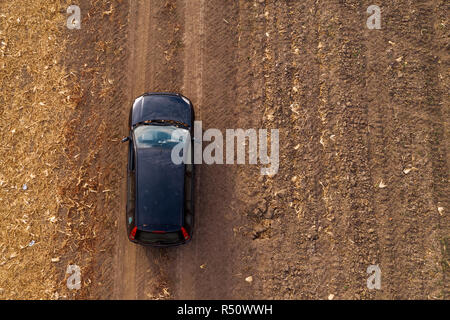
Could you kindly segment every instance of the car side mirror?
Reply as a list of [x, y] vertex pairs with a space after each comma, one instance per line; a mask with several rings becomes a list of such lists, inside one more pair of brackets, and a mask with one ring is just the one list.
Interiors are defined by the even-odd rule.
[[123, 143], [129, 141], [130, 141], [130, 137], [128, 136], [126, 137], [125, 137], [120, 141]]

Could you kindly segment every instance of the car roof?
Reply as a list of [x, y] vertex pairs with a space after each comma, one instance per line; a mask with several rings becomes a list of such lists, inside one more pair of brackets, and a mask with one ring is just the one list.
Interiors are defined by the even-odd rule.
[[157, 120], [172, 120], [181, 122], [188, 125], [190, 128], [192, 125], [192, 118], [193, 114], [192, 105], [188, 99], [179, 94], [165, 93], [147, 93], [135, 99], [132, 109], [131, 121], [130, 125], [132, 126], [142, 121]]
[[176, 165], [171, 161], [171, 148], [157, 147], [136, 149], [136, 224], [139, 230], [150, 231], [164, 231], [168, 232], [173, 231], [180, 230], [183, 224], [184, 214], [184, 192], [185, 164]]

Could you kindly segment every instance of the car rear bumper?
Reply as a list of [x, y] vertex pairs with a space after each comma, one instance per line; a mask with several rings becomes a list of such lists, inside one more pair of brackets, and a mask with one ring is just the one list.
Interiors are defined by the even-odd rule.
[[156, 243], [149, 243], [135, 240], [131, 240], [129, 241], [139, 245], [147, 247], [157, 247], [161, 248], [166, 247], [174, 247], [186, 244], [190, 242], [192, 238], [192, 236], [190, 239], [179, 242], [166, 244]]

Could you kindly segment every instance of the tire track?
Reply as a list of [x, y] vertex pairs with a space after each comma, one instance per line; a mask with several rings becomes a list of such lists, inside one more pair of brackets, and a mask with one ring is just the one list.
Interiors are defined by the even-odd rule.
[[[128, 78], [129, 90], [128, 103], [123, 107], [129, 112], [130, 105], [135, 97], [139, 96], [145, 89], [145, 79], [147, 72], [136, 72], [136, 70], [148, 69], [146, 56], [148, 43], [146, 38], [149, 33], [150, 1], [129, 1], [129, 15], [128, 19], [129, 23], [128, 44], [129, 59], [128, 64]], [[129, 242], [123, 217], [125, 210], [125, 205], [127, 200], [126, 187], [125, 181], [121, 190], [122, 204], [118, 219], [118, 230], [119, 232], [117, 244], [115, 280], [116, 285], [114, 290], [116, 299], [137, 299], [137, 288], [136, 269], [138, 253], [138, 247]], [[128, 134], [128, 117], [126, 117], [123, 125], [125, 134]]]
[[364, 70], [365, 66], [364, 55], [366, 50], [362, 35], [362, 28], [357, 27], [359, 21], [365, 21], [364, 9], [359, 1], [347, 1], [336, 4], [332, 3], [320, 6], [324, 15], [320, 20], [319, 42], [318, 47], [322, 65], [319, 81], [321, 85], [318, 110], [322, 125], [320, 142], [324, 151], [323, 157], [324, 161], [322, 188], [323, 198], [328, 215], [321, 218], [321, 224], [324, 228], [321, 254], [327, 256], [327, 239], [329, 235], [332, 244], [327, 263], [324, 267], [331, 269], [327, 275], [328, 292], [323, 294], [322, 299], [332, 294], [339, 298], [372, 298], [365, 285], [367, 267], [377, 260], [376, 234], [372, 232], [375, 222], [370, 201], [373, 188], [370, 184], [370, 175], [368, 143], [368, 105], [364, 96], [365, 84]]
[[[234, 193], [233, 186], [235, 180], [234, 169], [222, 165], [212, 166], [196, 165], [196, 190], [195, 229], [193, 239], [188, 245], [178, 248], [171, 258], [177, 262], [170, 270], [170, 274], [176, 274], [174, 298], [191, 299], [214, 299], [232, 297], [231, 270], [234, 259], [231, 240], [233, 236], [232, 229], [233, 221], [229, 219], [231, 214], [229, 206]], [[220, 1], [194, 1], [186, 4], [185, 11], [184, 92], [193, 102], [197, 112], [196, 119], [203, 121], [203, 128], [218, 128], [224, 132], [224, 128], [233, 128], [234, 118], [232, 111], [235, 107], [235, 70], [234, 61], [236, 37], [235, 27], [231, 29], [224, 20], [235, 26], [237, 4]]]
[[[182, 93], [190, 99], [194, 106], [194, 110], [196, 119], [202, 120], [202, 111], [203, 86], [202, 82], [203, 72], [204, 29], [204, 0], [199, 1], [186, 1], [184, 9], [184, 34], [183, 41], [184, 45], [183, 82]], [[186, 264], [187, 258], [186, 251], [181, 248], [176, 252], [175, 265], [175, 271], [174, 298], [183, 299], [189, 298], [192, 293], [192, 288], [195, 288], [194, 277], [185, 276], [185, 269], [191, 269], [191, 272], [195, 272], [196, 265]], [[196, 166], [195, 171], [195, 191], [194, 210], [200, 207], [200, 186], [201, 166]], [[201, 225], [199, 222], [202, 217], [196, 212], [193, 238], [202, 231], [197, 228]], [[189, 253], [194, 256], [194, 261], [199, 261], [199, 256], [198, 247], [195, 242], [189, 245], [193, 247]]]
[[[372, 183], [377, 189], [381, 180], [388, 186], [374, 193], [374, 208], [377, 221], [377, 233], [379, 237], [380, 261], [383, 276], [382, 291], [378, 293], [378, 297], [390, 299], [419, 299], [442, 298], [442, 270], [435, 269], [442, 259], [439, 248], [440, 226], [437, 208], [440, 199], [429, 185], [437, 176], [445, 179], [445, 163], [438, 160], [443, 158], [439, 140], [435, 140], [435, 132], [443, 132], [437, 116], [440, 112], [438, 105], [442, 95], [437, 85], [437, 72], [433, 55], [437, 50], [433, 32], [433, 2], [417, 4], [406, 2], [401, 5], [385, 4], [383, 16], [386, 21], [383, 32], [369, 40], [371, 51], [368, 56], [368, 63], [370, 69], [367, 92], [372, 105], [370, 124], [370, 144], [373, 152], [371, 156], [372, 172]], [[435, 187], [440, 184], [432, 183]]]

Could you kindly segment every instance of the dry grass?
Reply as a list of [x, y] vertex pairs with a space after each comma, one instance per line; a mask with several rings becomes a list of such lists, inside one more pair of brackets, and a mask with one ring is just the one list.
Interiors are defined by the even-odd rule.
[[[114, 2], [100, 0], [79, 4], [84, 8], [83, 33], [66, 31], [66, 9], [71, 2], [64, 0], [33, 0], [19, 1], [8, 0], [0, 2], [0, 137], [3, 142], [0, 146], [0, 299], [33, 299], [86, 298], [111, 296], [111, 268], [117, 222], [116, 211], [119, 204], [119, 170], [125, 165], [116, 155], [120, 153], [121, 126], [108, 123], [121, 123], [123, 102], [121, 93], [113, 88], [120, 82], [121, 72], [114, 72], [114, 65], [122, 66], [124, 57], [122, 45], [124, 13], [117, 17]], [[65, 285], [67, 265], [75, 263], [80, 267], [82, 276], [82, 290], [68, 290]], [[99, 28], [114, 28], [114, 32], [101, 32], [101, 37], [97, 38]], [[92, 108], [94, 96], [97, 108]]]
[[58, 213], [63, 200], [56, 187], [65, 180], [61, 173], [65, 142], [64, 135], [65, 121], [76, 105], [72, 87], [68, 86], [69, 76], [58, 63], [59, 59], [64, 53], [65, 46], [61, 41], [61, 28], [65, 22], [64, 10], [58, 0], [30, 0], [18, 1], [9, 0], [0, 2], [0, 81], [1, 85], [0, 104], [0, 135], [2, 143], [0, 149], [0, 299], [23, 299], [54, 298], [56, 278], [55, 265], [52, 259], [57, 257], [60, 246], [56, 240], [58, 233]]

